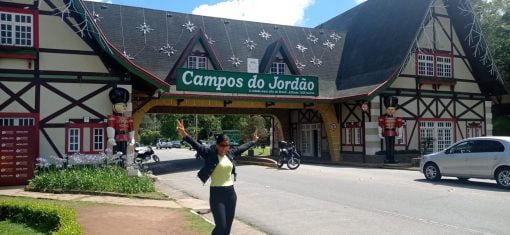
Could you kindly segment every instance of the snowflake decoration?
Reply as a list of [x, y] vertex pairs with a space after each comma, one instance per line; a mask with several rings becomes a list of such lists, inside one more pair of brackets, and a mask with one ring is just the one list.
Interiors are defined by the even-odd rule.
[[323, 61], [318, 58], [316, 58], [315, 56], [309, 61], [312, 63], [317, 66], [318, 66], [322, 65]]
[[334, 40], [336, 41], [334, 42], [338, 42], [338, 39], [339, 41], [342, 37], [339, 35], [335, 33], [334, 33], [329, 36], [329, 37], [333, 39]]
[[299, 44], [295, 47], [302, 53], [303, 53], [309, 48], [307, 48], [301, 44]]
[[240, 65], [243, 61], [239, 59], [239, 58], [234, 55], [233, 56], [232, 55], [228, 61], [232, 62], [232, 64], [236, 67]]
[[242, 43], [245, 44], [249, 49], [251, 51], [254, 49], [257, 44], [252, 40], [249, 38], [245, 40], [246, 41]]
[[149, 32], [155, 29], [150, 28], [150, 26], [146, 24], [146, 22], [143, 23], [143, 24], [137, 27], [135, 28], [137, 28], [142, 32], [143, 32], [144, 35], [148, 33], [151, 33]]
[[159, 49], [159, 51], [164, 53], [169, 57], [173, 55], [177, 50], [172, 46], [167, 43], [167, 44]]
[[329, 40], [325, 40], [327, 41], [322, 44], [327, 47], [331, 50], [333, 50], [333, 49], [335, 45], [335, 44], [329, 41]]
[[258, 34], [260, 35], [260, 36], [266, 40], [268, 40], [272, 35], [267, 32], [264, 30]]
[[196, 29], [196, 26], [188, 20], [189, 21], [182, 25], [182, 26], [191, 33], [192, 32]]
[[100, 20], [104, 18], [102, 17], [97, 13], [94, 11], [93, 10], [93, 14], [92, 12], [94, 22], [102, 21]]
[[134, 58], [128, 54], [127, 53], [124, 49], [123, 51], [123, 55], [129, 60], [133, 60]]
[[300, 70], [301, 71], [305, 69], [306, 65], [298, 61], [296, 61], [296, 65], [299, 71]]
[[215, 39], [214, 41], [211, 36], [210, 38], [206, 33], [205, 36], [207, 40], [208, 43], [212, 45], [213, 44], [215, 43]]
[[315, 44], [317, 43], [318, 39], [316, 36], [310, 33], [307, 37], [307, 39]]

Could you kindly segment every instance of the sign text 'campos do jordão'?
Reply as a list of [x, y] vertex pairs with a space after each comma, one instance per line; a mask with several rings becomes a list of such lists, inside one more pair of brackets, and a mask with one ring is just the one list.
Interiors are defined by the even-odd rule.
[[238, 93], [268, 95], [286, 95], [309, 96], [318, 96], [318, 81], [317, 77], [307, 76], [299, 76], [268, 74], [246, 73], [206, 70], [198, 70], [179, 68], [177, 71], [177, 85], [176, 89], [179, 91], [193, 91], [206, 92], [229, 93]]

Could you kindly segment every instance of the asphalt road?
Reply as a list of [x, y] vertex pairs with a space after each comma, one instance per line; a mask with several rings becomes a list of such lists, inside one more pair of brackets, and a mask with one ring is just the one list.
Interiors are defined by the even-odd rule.
[[[238, 166], [238, 177], [235, 185], [238, 198], [236, 217], [270, 234], [451, 234], [510, 234], [510, 191], [498, 189], [494, 181], [486, 180], [471, 180], [463, 183], [453, 178], [446, 178], [436, 183], [425, 181], [423, 175], [416, 171], [309, 165], [301, 165], [297, 170], [277, 169], [259, 166]], [[156, 154], [161, 157], [162, 162], [151, 166], [153, 172], [161, 178], [163, 183], [184, 191], [193, 196], [208, 201], [209, 187], [201, 183], [196, 174], [202, 162], [194, 157], [195, 152], [185, 149], [172, 149], [170, 150], [157, 150]]]

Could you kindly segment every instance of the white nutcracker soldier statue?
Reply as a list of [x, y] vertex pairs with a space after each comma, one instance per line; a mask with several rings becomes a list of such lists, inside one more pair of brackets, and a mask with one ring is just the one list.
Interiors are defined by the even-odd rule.
[[392, 164], [395, 163], [399, 163], [395, 159], [394, 153], [395, 149], [395, 138], [400, 139], [402, 138], [402, 130], [403, 122], [402, 118], [394, 116], [398, 102], [398, 98], [393, 96], [389, 96], [384, 98], [384, 104], [386, 108], [385, 114], [379, 117], [379, 123], [378, 134], [381, 139], [384, 139], [386, 149], [386, 157], [384, 162]]
[[128, 117], [124, 115], [127, 109], [127, 103], [129, 99], [129, 93], [126, 89], [117, 87], [112, 89], [109, 93], [109, 97], [113, 105], [113, 115], [108, 115], [107, 130], [108, 143], [113, 147], [113, 153], [115, 154], [122, 151], [122, 155], [127, 155], [127, 150], [128, 142], [131, 147], [134, 145], [134, 134], [133, 121], [132, 117]]

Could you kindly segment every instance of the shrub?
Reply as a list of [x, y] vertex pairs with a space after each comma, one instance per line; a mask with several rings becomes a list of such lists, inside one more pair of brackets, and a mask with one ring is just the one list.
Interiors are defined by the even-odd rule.
[[50, 232], [57, 235], [62, 234], [70, 235], [75, 234], [84, 234], [76, 220], [76, 215], [74, 209], [66, 208], [38, 201], [24, 201], [9, 199], [7, 199], [0, 202], [0, 220], [9, 220], [15, 223], [23, 223], [40, 231]]
[[151, 179], [147, 176], [137, 177], [139, 176], [128, 176], [127, 170], [119, 167], [105, 167], [103, 168], [87, 166], [77, 167], [78, 168], [60, 169], [51, 168], [38, 171], [35, 176], [31, 181], [28, 188], [34, 191], [50, 192], [61, 191], [65, 192], [76, 191], [110, 192], [125, 193], [132, 194], [146, 192], [154, 192], [155, 188]]

